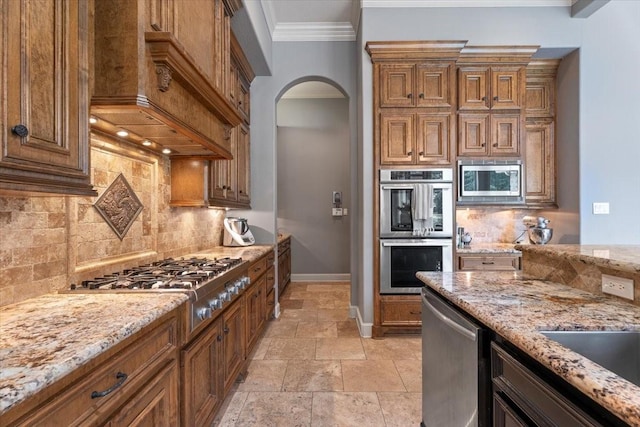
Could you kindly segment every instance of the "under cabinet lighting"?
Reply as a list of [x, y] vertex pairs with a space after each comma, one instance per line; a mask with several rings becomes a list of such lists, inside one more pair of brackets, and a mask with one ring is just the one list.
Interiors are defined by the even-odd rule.
[[162, 151], [162, 153], [166, 154], [170, 154], [171, 152], [171, 150], [167, 148], [164, 148]]
[[147, 146], [151, 146], [152, 144], [152, 142], [148, 140], [144, 140], [142, 143], [142, 145]]
[[121, 130], [116, 133], [116, 134], [121, 137], [125, 137], [129, 135], [129, 133], [128, 132], [124, 130]]
[[92, 124], [96, 124], [98, 120], [94, 117], [90, 117], [89, 119], [89, 123]]

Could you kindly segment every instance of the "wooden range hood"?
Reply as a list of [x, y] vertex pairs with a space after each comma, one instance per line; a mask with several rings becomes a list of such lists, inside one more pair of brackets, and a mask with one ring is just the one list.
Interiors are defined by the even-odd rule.
[[[229, 31], [228, 20], [234, 11], [228, 7], [235, 3], [226, 1], [220, 8], [209, 11], [210, 17], [191, 18], [192, 27], [178, 16], [171, 16], [171, 8], [157, 13], [152, 7], [140, 8], [137, 1], [110, 1], [95, 3], [95, 19], [92, 98], [91, 103], [91, 116], [98, 120], [92, 124], [92, 130], [112, 134], [122, 129], [130, 133], [130, 140], [135, 143], [150, 141], [152, 150], [171, 149], [171, 156], [199, 156], [215, 159], [232, 159], [230, 138], [231, 130], [242, 122], [240, 114], [227, 98], [227, 76], [229, 65]], [[194, 33], [202, 35], [202, 43], [210, 47], [210, 52], [195, 47], [193, 55], [187, 49]], [[175, 35], [180, 34], [185, 44]]]

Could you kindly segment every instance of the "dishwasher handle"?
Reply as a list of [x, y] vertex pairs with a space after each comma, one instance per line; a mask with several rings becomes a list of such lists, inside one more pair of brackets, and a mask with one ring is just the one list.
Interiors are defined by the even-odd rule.
[[472, 341], [477, 341], [477, 333], [468, 329], [456, 322], [446, 315], [440, 311], [428, 301], [425, 295], [422, 295], [423, 304], [441, 321], [445, 324], [453, 329], [460, 334]]

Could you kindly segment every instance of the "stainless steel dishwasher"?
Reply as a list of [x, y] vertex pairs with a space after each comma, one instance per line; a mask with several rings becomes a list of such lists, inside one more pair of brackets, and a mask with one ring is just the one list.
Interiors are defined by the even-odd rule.
[[491, 406], [490, 395], [490, 384], [489, 331], [476, 324], [460, 313], [434, 291], [425, 286], [422, 290], [422, 427], [484, 427], [490, 425]]

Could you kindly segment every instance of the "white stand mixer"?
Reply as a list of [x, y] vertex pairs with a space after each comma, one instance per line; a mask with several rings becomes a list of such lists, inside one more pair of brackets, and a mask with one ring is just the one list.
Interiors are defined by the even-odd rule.
[[250, 230], [248, 224], [247, 219], [235, 217], [228, 217], [223, 220], [224, 226], [223, 246], [249, 246], [255, 244], [255, 239]]

